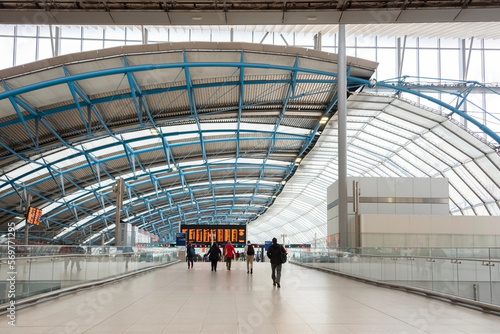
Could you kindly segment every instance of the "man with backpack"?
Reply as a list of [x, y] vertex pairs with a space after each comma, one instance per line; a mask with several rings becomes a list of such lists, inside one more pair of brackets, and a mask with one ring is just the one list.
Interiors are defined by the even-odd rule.
[[[246, 256], [247, 269], [247, 273], [253, 274], [253, 266], [254, 256], [255, 252], [253, 247], [250, 241], [248, 240], [244, 250], [244, 252]], [[250, 266], [250, 270], [249, 272], [249, 268]]]
[[268, 248], [267, 255], [270, 260], [271, 264], [272, 274], [273, 286], [280, 288], [280, 281], [281, 275], [282, 263], [285, 263], [287, 259], [287, 255], [286, 251], [283, 246], [277, 243], [277, 239], [273, 237], [272, 241], [272, 245]]

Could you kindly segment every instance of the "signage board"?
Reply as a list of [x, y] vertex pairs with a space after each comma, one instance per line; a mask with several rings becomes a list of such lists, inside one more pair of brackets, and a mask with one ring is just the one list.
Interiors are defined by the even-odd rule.
[[266, 253], [267, 251], [272, 244], [272, 241], [265, 241], [265, 249]]
[[186, 246], [186, 233], [176, 233], [176, 246]]
[[42, 214], [42, 210], [33, 207], [29, 207], [26, 220], [28, 224], [39, 225]]
[[211, 235], [213, 236], [213, 240], [218, 243], [226, 243], [228, 240], [237, 245], [244, 245], [246, 241], [246, 225], [181, 225], [181, 232], [186, 233], [186, 240], [190, 243], [201, 244], [199, 243], [208, 244], [212, 241]]

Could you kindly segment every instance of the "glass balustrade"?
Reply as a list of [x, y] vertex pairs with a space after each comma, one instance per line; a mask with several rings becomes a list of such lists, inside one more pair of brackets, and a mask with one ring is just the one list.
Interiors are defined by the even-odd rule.
[[163, 264], [171, 263], [178, 260], [178, 253], [176, 248], [149, 247], [114, 247], [60, 246], [15, 246], [15, 253], [9, 257], [8, 247], [1, 245], [0, 250], [0, 305], [6, 304], [14, 298], [9, 298], [9, 292], [13, 293], [15, 300], [20, 300], [43, 293], [75, 286], [80, 284], [103, 280]]
[[288, 248], [289, 256], [291, 261], [358, 277], [406, 287], [412, 287], [468, 299], [484, 303], [500, 306], [500, 248], [397, 248], [375, 248], [340, 249], [336, 248]]

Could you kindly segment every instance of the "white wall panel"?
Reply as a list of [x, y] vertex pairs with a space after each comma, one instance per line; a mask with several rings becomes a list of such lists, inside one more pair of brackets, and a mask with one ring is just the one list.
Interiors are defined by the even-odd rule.
[[[431, 197], [431, 179], [419, 178], [414, 181], [414, 185], [413, 189], [414, 189], [413, 193], [413, 197], [420, 198], [427, 198]], [[424, 213], [416, 213], [419, 214], [426, 214]]]

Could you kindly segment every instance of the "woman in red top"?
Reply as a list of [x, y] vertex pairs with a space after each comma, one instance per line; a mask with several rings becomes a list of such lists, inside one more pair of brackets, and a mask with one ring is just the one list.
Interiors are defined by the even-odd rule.
[[224, 252], [223, 253], [225, 257], [226, 262], [226, 266], [227, 270], [231, 270], [231, 261], [236, 254], [235, 249], [232, 245], [230, 241], [229, 240], [224, 248]]

